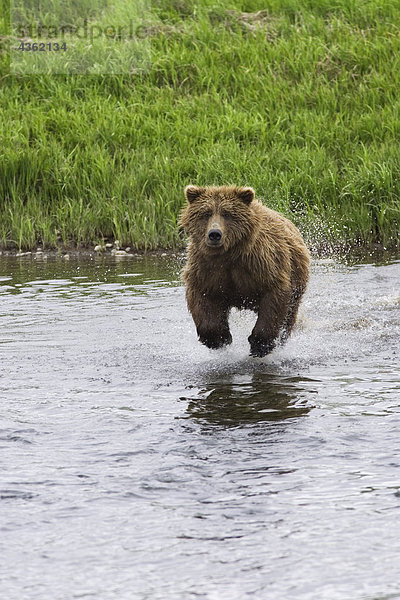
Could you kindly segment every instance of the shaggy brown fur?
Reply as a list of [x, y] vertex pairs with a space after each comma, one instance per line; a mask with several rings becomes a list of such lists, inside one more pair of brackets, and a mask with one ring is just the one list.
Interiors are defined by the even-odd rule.
[[232, 307], [251, 309], [258, 313], [258, 319], [249, 338], [252, 356], [263, 357], [274, 348], [280, 333], [282, 342], [288, 337], [295, 323], [299, 304], [306, 287], [309, 275], [309, 253], [297, 228], [282, 215], [264, 206], [255, 198], [253, 188], [187, 186], [185, 192], [188, 204], [181, 214], [180, 224], [190, 237], [187, 264], [183, 272], [183, 278], [186, 284], [186, 296], [189, 310], [192, 314], [200, 341], [210, 348], [219, 348], [232, 342], [228, 321], [229, 312]]

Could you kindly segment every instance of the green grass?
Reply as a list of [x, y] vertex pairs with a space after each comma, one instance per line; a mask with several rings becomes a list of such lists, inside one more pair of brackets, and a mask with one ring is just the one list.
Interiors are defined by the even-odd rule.
[[[3, 50], [0, 65], [0, 247], [30, 249], [40, 243], [52, 248], [61, 243], [87, 245], [112, 237], [139, 250], [182, 245], [177, 229], [177, 219], [184, 200], [182, 190], [187, 183], [252, 185], [266, 204], [285, 213], [300, 225], [310, 243], [398, 244], [400, 225], [400, 9], [399, 0], [293, 0], [235, 1], [153, 0], [152, 10], [145, 15], [144, 34], [151, 50], [149, 67], [132, 74], [98, 75], [11, 74], [7, 58], [6, 17], [0, 19], [0, 43]], [[113, 1], [126, 12], [126, 0]], [[114, 53], [125, 52], [115, 41]]]

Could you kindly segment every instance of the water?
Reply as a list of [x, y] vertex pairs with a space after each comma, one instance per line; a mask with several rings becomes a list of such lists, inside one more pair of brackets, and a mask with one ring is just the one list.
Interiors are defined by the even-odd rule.
[[212, 351], [198, 344], [179, 279], [180, 264], [172, 259], [45, 261], [0, 257], [0, 594], [6, 600], [68, 600], [79, 598], [102, 600], [243, 600], [378, 600], [400, 598], [400, 396], [399, 368], [400, 310], [400, 261], [387, 260], [380, 263], [347, 265], [327, 260], [313, 261], [311, 284], [303, 302], [298, 329], [286, 345], [264, 359], [249, 358], [247, 339], [255, 319], [252, 313], [234, 313], [231, 318], [234, 343], [228, 350]]

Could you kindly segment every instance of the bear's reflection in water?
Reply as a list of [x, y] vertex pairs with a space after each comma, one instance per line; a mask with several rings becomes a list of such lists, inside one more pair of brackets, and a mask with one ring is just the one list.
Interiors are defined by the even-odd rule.
[[310, 396], [317, 392], [313, 388], [313, 381], [309, 379], [293, 377], [281, 377], [265, 374], [255, 374], [246, 381], [239, 381], [233, 376], [221, 378], [221, 380], [208, 383], [196, 398], [186, 398], [189, 402], [187, 410], [188, 416], [210, 424], [236, 427], [242, 425], [263, 422], [274, 422], [301, 417], [307, 415], [311, 409]]

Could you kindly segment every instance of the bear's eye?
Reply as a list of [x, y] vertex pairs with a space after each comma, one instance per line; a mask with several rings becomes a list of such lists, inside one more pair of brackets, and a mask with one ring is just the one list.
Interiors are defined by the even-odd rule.
[[232, 214], [227, 211], [222, 211], [221, 216], [226, 219], [230, 219], [232, 218]]
[[211, 211], [207, 211], [207, 212], [202, 213], [201, 218], [209, 220], [208, 219], [212, 216], [212, 212]]

